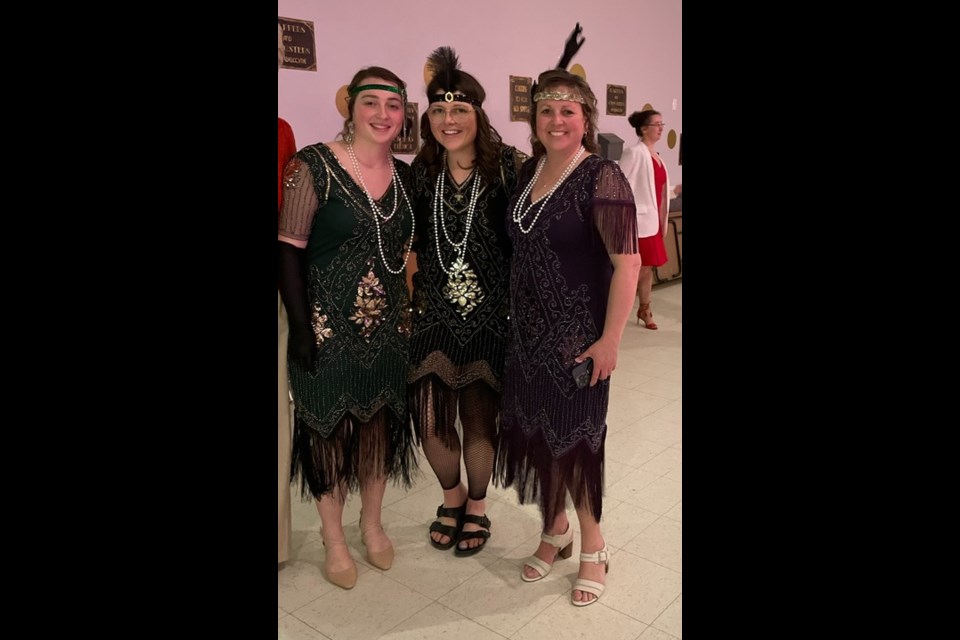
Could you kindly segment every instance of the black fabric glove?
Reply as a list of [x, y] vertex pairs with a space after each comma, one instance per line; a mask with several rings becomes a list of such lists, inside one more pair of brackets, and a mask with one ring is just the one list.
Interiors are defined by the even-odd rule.
[[307, 371], [312, 371], [315, 360], [316, 340], [312, 327], [310, 306], [308, 302], [305, 251], [289, 243], [278, 240], [278, 265], [280, 294], [287, 312], [289, 325], [288, 357], [296, 362]]

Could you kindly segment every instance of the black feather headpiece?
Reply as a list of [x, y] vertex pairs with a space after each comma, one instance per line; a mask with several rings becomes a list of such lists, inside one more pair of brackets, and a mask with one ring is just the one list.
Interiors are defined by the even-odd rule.
[[454, 90], [460, 85], [461, 76], [459, 61], [455, 51], [446, 45], [434, 50], [428, 57], [428, 64], [434, 73], [434, 77], [430, 84], [445, 92], [441, 94], [434, 92], [428, 95], [428, 104], [440, 101], [451, 102], [465, 102], [480, 108], [481, 102], [475, 98]]
[[[579, 37], [582, 32], [582, 28], [578, 21], [575, 27], [565, 42], [564, 49], [560, 59], [557, 64], [556, 69], [566, 70], [573, 58], [585, 42], [585, 37]], [[532, 83], [530, 94], [533, 103], [537, 101], [532, 98], [537, 95], [538, 82]]]

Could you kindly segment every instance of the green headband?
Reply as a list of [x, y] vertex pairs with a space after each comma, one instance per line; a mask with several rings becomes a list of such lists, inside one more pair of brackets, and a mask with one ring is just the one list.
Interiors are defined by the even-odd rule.
[[356, 95], [363, 90], [383, 90], [393, 92], [406, 99], [406, 94], [405, 90], [398, 89], [397, 87], [391, 85], [379, 84], [368, 84], [359, 86], [349, 91], [351, 97]]

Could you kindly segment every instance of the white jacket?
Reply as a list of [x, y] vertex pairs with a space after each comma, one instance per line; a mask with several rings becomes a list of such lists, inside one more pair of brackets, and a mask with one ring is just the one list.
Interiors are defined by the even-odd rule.
[[[644, 143], [640, 142], [636, 145], [623, 150], [619, 164], [632, 189], [636, 206], [638, 237], [648, 237], [656, 234], [659, 226], [665, 237], [667, 230], [667, 219], [670, 199], [669, 174], [664, 185], [664, 192], [662, 196], [662, 203], [658, 212], [655, 190], [654, 168], [649, 149]], [[663, 169], [666, 173], [666, 163]]]

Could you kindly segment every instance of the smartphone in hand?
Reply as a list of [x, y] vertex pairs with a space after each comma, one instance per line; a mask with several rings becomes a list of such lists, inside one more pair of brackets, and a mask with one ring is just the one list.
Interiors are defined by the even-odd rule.
[[592, 358], [588, 358], [583, 362], [576, 365], [571, 372], [574, 380], [578, 388], [584, 388], [590, 384], [593, 368], [593, 363]]

